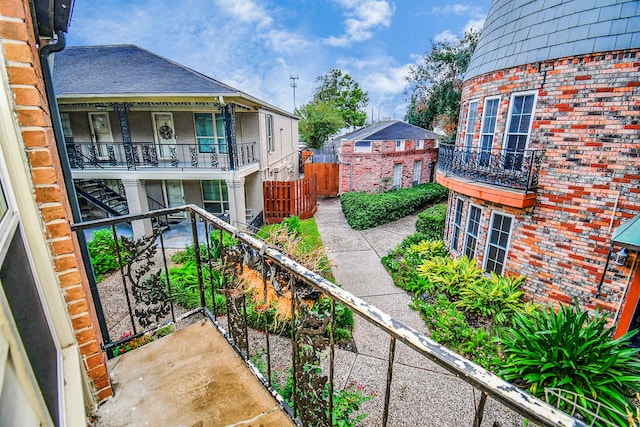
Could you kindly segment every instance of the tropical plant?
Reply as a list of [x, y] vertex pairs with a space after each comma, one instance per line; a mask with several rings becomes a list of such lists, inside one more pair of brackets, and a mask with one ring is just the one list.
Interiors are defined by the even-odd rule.
[[496, 324], [504, 324], [512, 313], [525, 311], [525, 303], [522, 299], [523, 293], [520, 288], [525, 279], [525, 276], [499, 276], [495, 272], [491, 272], [491, 276], [489, 280], [481, 280], [475, 281], [467, 286], [461, 287], [459, 293], [459, 301], [455, 304], [466, 311], [475, 313], [481, 316], [491, 317]]
[[453, 296], [457, 296], [462, 288], [466, 288], [487, 280], [482, 269], [477, 266], [475, 260], [471, 260], [465, 255], [453, 260], [446, 257], [437, 257], [425, 260], [418, 268], [418, 274], [425, 278], [439, 290]]
[[[598, 413], [616, 425], [627, 425], [628, 419], [607, 408], [612, 408], [625, 415], [627, 408], [633, 408], [632, 393], [640, 391], [640, 363], [638, 356], [640, 349], [629, 347], [630, 339], [637, 331], [630, 332], [617, 339], [612, 338], [613, 328], [607, 326], [607, 316], [596, 310], [594, 316], [590, 317], [588, 312], [582, 311], [576, 301], [574, 306], [562, 306], [556, 311], [550, 306], [545, 307], [536, 315], [531, 317], [521, 313], [515, 313], [512, 318], [512, 326], [501, 339], [506, 357], [506, 361], [500, 374], [508, 381], [522, 381], [535, 396], [543, 396], [545, 388], [562, 389], [582, 396], [578, 403], [596, 413], [597, 404], [586, 399], [592, 399], [604, 405]], [[582, 414], [589, 422], [592, 417], [585, 410]], [[563, 402], [549, 402], [557, 404], [563, 410]]]

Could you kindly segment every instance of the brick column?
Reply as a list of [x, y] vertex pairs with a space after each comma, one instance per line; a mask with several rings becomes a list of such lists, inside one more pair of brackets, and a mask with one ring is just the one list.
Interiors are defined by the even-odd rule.
[[48, 244], [53, 265], [68, 311], [85, 368], [91, 381], [95, 387], [94, 393], [99, 401], [108, 398], [113, 394], [106, 367], [106, 358], [100, 347], [102, 341], [94, 308], [76, 237], [70, 230], [69, 223], [72, 217], [68, 202], [51, 122], [51, 118], [42, 76], [37, 43], [27, 0], [1, 0], [0, 5], [0, 32], [10, 88], [15, 98], [14, 110], [21, 130], [21, 137], [30, 171], [34, 197], [42, 224], [43, 233]]
[[230, 218], [231, 224], [241, 229], [244, 229], [246, 225], [246, 206], [244, 186], [245, 181], [244, 177], [239, 178], [226, 179], [226, 183], [228, 190], [229, 201], [230, 207]]

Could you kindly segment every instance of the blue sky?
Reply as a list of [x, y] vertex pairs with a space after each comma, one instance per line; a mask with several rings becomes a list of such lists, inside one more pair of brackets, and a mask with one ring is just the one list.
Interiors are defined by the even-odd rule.
[[406, 111], [406, 77], [410, 65], [414, 64], [430, 50], [432, 41], [453, 40], [462, 36], [469, 27], [480, 28], [489, 9], [490, 0], [446, 4], [432, 0], [133, 0], [75, 0], [67, 45], [135, 44], [167, 58], [187, 66], [288, 111], [293, 111], [293, 94], [290, 77], [297, 74], [296, 105], [300, 106], [311, 98], [317, 77], [336, 67], [351, 75], [369, 95], [370, 101], [367, 113], [376, 119], [390, 117], [402, 120]]

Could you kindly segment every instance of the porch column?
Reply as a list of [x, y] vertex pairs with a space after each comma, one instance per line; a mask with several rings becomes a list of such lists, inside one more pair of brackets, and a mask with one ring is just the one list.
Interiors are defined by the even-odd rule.
[[128, 119], [128, 113], [130, 104], [123, 103], [125, 104], [114, 104], [114, 110], [117, 112], [119, 121], [121, 127], [121, 131], [124, 151], [128, 169], [135, 169], [135, 163], [132, 143]]
[[231, 224], [241, 229], [246, 228], [246, 208], [245, 193], [244, 189], [245, 181], [244, 177], [228, 179], [226, 181], [228, 192], [230, 212], [229, 211]]
[[[124, 188], [130, 214], [136, 214], [150, 211], [149, 210], [146, 188], [143, 180], [123, 180], [122, 181]], [[139, 238], [152, 233], [152, 226], [150, 219], [133, 221], [132, 224], [133, 233], [135, 238]]]

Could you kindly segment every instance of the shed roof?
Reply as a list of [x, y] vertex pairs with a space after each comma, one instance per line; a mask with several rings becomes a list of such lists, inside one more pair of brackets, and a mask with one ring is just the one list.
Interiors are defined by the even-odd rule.
[[640, 213], [615, 229], [612, 238], [613, 242], [626, 247], [637, 250], [640, 250]]
[[585, 54], [640, 47], [640, 1], [634, 0], [494, 0], [490, 9], [477, 46], [464, 79], [468, 79], [493, 71], [546, 60]]
[[393, 121], [373, 124], [336, 138], [338, 140], [368, 140], [372, 141], [377, 140], [395, 140], [399, 139], [406, 140], [433, 139], [439, 139], [440, 135], [431, 131], [397, 120]]

